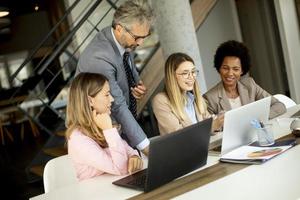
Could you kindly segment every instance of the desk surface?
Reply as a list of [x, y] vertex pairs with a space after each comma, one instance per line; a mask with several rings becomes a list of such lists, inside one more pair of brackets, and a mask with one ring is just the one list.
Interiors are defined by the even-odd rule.
[[[51, 192], [34, 197], [33, 200], [52, 199], [99, 199], [103, 197], [106, 199], [123, 199], [132, 197], [131, 199], [167, 199], [171, 198], [182, 199], [196, 199], [200, 197], [204, 199], [286, 199], [298, 199], [300, 196], [299, 184], [300, 186], [300, 175], [299, 171], [300, 167], [300, 145], [299, 145], [278, 156], [264, 164], [260, 165], [248, 165], [221, 163], [218, 162], [219, 157], [213, 156], [208, 156], [208, 164], [195, 172], [189, 174], [182, 178], [178, 179], [155, 190], [146, 194], [134, 190], [111, 185], [113, 181], [121, 178], [121, 176], [104, 175], [75, 184], [67, 186]], [[289, 125], [291, 119], [286, 118], [299, 109], [300, 104], [288, 110], [288, 112], [277, 119], [272, 120], [275, 130], [275, 138], [281, 137], [289, 133]]]
[[297, 145], [286, 152], [267, 162], [261, 165], [251, 165], [241, 170], [191, 191], [176, 197], [175, 199], [197, 199], [197, 197], [201, 197], [201, 199], [208, 199], [212, 200], [216, 199], [229, 200], [237, 199], [250, 200], [270, 199], [275, 200], [295, 200], [300, 198], [300, 192], [299, 188], [300, 184], [300, 175], [299, 171], [300, 167], [300, 145]]
[[[33, 200], [60, 199], [68, 200], [91, 199], [101, 199], [101, 197], [106, 197], [103, 199], [125, 199], [142, 193], [141, 191], [125, 188], [113, 185], [112, 182], [119, 179], [124, 176], [115, 176], [106, 174], [98, 177], [80, 182], [77, 184], [70, 185], [54, 191], [37, 196], [31, 199]], [[207, 168], [219, 162], [217, 157], [209, 157], [208, 160], [207, 165], [195, 171]], [[186, 175], [186, 177], [188, 176], [190, 175]]]

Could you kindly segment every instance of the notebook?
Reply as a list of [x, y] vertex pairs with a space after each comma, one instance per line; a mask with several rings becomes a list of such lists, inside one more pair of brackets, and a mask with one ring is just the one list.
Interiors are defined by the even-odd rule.
[[266, 146], [263, 147], [258, 144], [258, 142], [253, 143], [249, 145], [245, 145], [237, 148], [224, 155], [223, 154], [219, 161], [226, 162], [234, 163], [253, 164], [261, 164], [275, 157], [289, 149], [297, 144], [296, 139], [287, 139], [289, 140], [285, 140], [277, 141], [272, 145], [266, 147]]
[[251, 129], [250, 121], [254, 119], [260, 120], [265, 123], [268, 121], [270, 109], [271, 97], [267, 97], [254, 102], [226, 112], [224, 118], [223, 134], [222, 139], [221, 148], [215, 148], [213, 154], [219, 154], [223, 155], [234, 149], [243, 145], [246, 145], [253, 142], [257, 139], [256, 135], [250, 134], [249, 133]]
[[167, 183], [196, 169], [205, 165], [207, 161], [209, 141], [212, 121], [212, 119], [210, 118], [170, 134], [158, 137], [150, 141], [148, 164], [148, 168], [139, 172], [116, 181], [113, 184], [140, 190], [147, 192], [159, 187]]

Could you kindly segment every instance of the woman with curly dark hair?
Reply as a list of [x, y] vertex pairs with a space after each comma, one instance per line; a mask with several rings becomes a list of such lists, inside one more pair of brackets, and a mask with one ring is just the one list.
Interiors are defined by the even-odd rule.
[[[255, 82], [252, 77], [244, 77], [245, 73], [246, 75], [250, 69], [251, 65], [250, 57], [248, 49], [243, 43], [232, 40], [221, 44], [218, 48], [215, 55], [214, 60], [214, 66], [220, 75], [221, 81], [215, 86], [206, 93], [204, 94], [204, 98], [207, 100], [209, 113], [217, 114], [223, 111], [227, 111], [241, 106], [255, 101], [266, 97], [271, 95], [259, 86]], [[270, 113], [269, 118], [273, 118], [285, 112], [286, 110], [284, 104], [280, 102], [272, 96]]]

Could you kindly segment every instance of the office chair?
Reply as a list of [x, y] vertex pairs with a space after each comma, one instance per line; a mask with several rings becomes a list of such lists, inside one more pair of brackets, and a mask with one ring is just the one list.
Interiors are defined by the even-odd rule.
[[296, 103], [290, 98], [282, 94], [277, 94], [272, 96], [274, 97], [278, 100], [284, 104], [287, 109], [291, 107], [296, 105]]
[[43, 177], [44, 187], [45, 193], [46, 193], [55, 189], [56, 189], [69, 185], [78, 181], [77, 179], [75, 170], [68, 155], [64, 155], [53, 159], [47, 162], [47, 163], [44, 170]]

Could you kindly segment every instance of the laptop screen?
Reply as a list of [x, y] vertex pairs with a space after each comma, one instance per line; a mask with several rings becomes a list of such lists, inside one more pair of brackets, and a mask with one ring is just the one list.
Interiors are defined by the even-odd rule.
[[268, 121], [269, 114], [270, 110], [271, 97], [267, 97], [243, 106], [229, 111], [225, 113], [224, 124], [222, 144], [222, 148], [221, 153], [222, 155], [232, 150], [237, 147], [248, 144], [256, 140], [256, 136], [250, 133], [251, 128], [250, 121], [254, 119], [260, 120], [264, 123]]
[[[185, 128], [179, 130], [170, 134], [158, 137], [150, 141], [149, 155], [148, 160], [148, 167], [146, 171], [146, 178], [144, 186], [144, 192], [150, 191], [173, 180], [174, 179], [184, 175], [206, 164], [212, 119], [210, 118]], [[128, 181], [132, 182], [132, 175], [112, 183], [121, 186], [136, 188], [128, 185]]]

